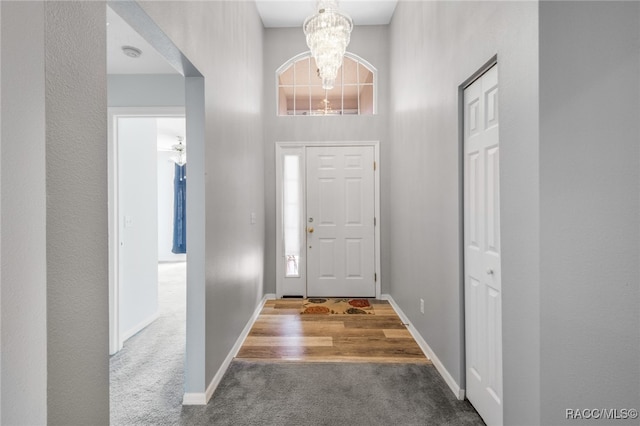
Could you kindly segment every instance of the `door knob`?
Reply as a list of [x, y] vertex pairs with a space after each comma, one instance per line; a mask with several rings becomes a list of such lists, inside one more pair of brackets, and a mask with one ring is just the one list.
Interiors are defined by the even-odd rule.
[[308, 230], [309, 233], [313, 233], [314, 232], [314, 228], [313, 227], [309, 227]]
[[493, 269], [489, 268], [487, 268], [486, 273], [489, 275], [493, 275], [494, 273]]

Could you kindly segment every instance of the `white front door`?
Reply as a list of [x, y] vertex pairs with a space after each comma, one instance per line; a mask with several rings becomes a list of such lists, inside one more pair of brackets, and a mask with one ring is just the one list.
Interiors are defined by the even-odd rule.
[[374, 232], [375, 211], [374, 148], [369, 146], [334, 147], [308, 147], [306, 151], [306, 168], [307, 172], [306, 187], [306, 213], [307, 295], [313, 297], [375, 297], [375, 243]]
[[467, 397], [488, 425], [503, 425], [502, 360], [501, 272], [500, 253], [500, 229], [498, 109], [498, 83], [497, 66], [494, 66], [464, 91], [464, 232], [465, 256], [465, 320]]

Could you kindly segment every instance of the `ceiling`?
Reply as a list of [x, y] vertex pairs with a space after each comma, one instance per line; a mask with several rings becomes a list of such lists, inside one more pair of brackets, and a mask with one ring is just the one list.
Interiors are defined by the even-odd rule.
[[[316, 0], [255, 0], [260, 15], [262, 19], [263, 24], [266, 28], [283, 27], [301, 27], [305, 19], [309, 16], [315, 14]], [[348, 14], [352, 19], [355, 25], [384, 25], [389, 24], [398, 0], [343, 0], [339, 2], [339, 9]]]
[[[176, 70], [143, 38], [116, 13], [107, 6], [107, 74], [177, 74]], [[302, 38], [302, 24], [307, 17], [315, 13], [316, 0], [255, 0], [260, 15], [264, 26], [268, 28], [283, 27], [300, 27], [300, 33]], [[398, 0], [341, 0], [339, 4], [340, 10], [350, 15], [355, 25], [385, 25], [389, 23], [395, 9]], [[122, 46], [132, 46], [141, 50], [142, 54], [137, 58], [128, 57], [122, 51]]]
[[[150, 44], [131, 27], [116, 13], [111, 8], [107, 7], [107, 74], [177, 74], [177, 72]], [[137, 58], [132, 58], [125, 55], [122, 50], [122, 46], [131, 46], [140, 49], [143, 53]]]

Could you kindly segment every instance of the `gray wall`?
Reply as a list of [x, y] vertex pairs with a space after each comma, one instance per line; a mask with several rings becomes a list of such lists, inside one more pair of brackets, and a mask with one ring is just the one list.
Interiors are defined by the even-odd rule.
[[[541, 366], [542, 424], [576, 424], [565, 418], [565, 408], [640, 408], [639, 226], [640, 208], [639, 204], [640, 68], [640, 5], [636, 2], [543, 2], [540, 6], [540, 175], [541, 270], [540, 285], [541, 309]], [[612, 420], [611, 424], [638, 424], [638, 420]]]
[[111, 107], [129, 107], [152, 106], [158, 107], [179, 106], [184, 106], [185, 102], [185, 81], [182, 75], [153, 74], [137, 75], [108, 75], [108, 105]]
[[107, 147], [106, 36], [105, 30], [106, 10], [104, 2], [45, 2], [45, 18], [46, 146], [46, 174], [47, 206], [46, 210], [48, 371], [47, 378], [48, 424], [106, 424], [109, 418], [108, 363], [108, 286]]
[[[461, 231], [461, 146], [459, 128], [459, 86], [497, 53], [500, 93], [501, 182], [504, 394], [504, 424], [537, 424], [539, 420], [539, 305], [538, 143], [538, 2], [400, 2], [397, 6], [390, 28], [391, 97], [390, 166], [391, 241], [388, 249], [391, 259], [390, 292], [458, 384], [464, 388], [464, 340], [462, 316]], [[419, 298], [425, 299], [425, 315], [420, 314]]]
[[45, 125], [44, 34], [45, 8], [42, 2], [22, 3], [2, 2], [1, 41], [1, 82], [2, 148], [0, 190], [2, 194], [0, 248], [2, 253], [0, 270], [1, 290], [1, 328], [2, 353], [0, 374], [2, 378], [1, 424], [45, 424], [47, 417], [47, 327], [46, 306], [47, 286], [46, 230]]
[[[206, 275], [206, 359], [205, 380], [197, 384], [187, 384], [186, 392], [202, 392], [218, 369], [253, 312], [263, 293], [264, 255], [264, 164], [262, 124], [263, 62], [262, 26], [254, 2], [143, 2], [142, 7], [204, 76], [206, 111], [205, 179], [206, 243], [205, 253]], [[257, 213], [257, 223], [251, 226], [249, 218], [252, 212]]]
[[380, 141], [381, 219], [381, 274], [382, 292], [386, 293], [389, 288], [388, 281], [389, 213], [389, 151], [388, 130], [389, 93], [388, 89], [389, 71], [388, 26], [356, 26], [353, 31], [347, 51], [354, 53], [371, 63], [378, 71], [378, 114], [367, 116], [340, 116], [336, 117], [304, 116], [288, 116], [280, 117], [276, 115], [276, 99], [275, 76], [276, 69], [295, 55], [308, 51], [304, 35], [301, 28], [274, 28], [265, 30], [264, 55], [264, 150], [266, 226], [265, 293], [276, 293], [276, 270], [275, 163], [275, 142], [299, 141]]

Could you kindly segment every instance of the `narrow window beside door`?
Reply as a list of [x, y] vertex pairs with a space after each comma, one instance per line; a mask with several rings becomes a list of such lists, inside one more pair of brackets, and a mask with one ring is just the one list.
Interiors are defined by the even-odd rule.
[[283, 224], [285, 252], [285, 277], [299, 277], [299, 267], [301, 243], [301, 225], [300, 221], [301, 213], [301, 192], [300, 169], [300, 157], [297, 155], [285, 155], [283, 167]]

